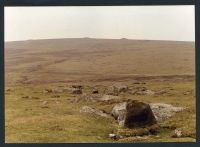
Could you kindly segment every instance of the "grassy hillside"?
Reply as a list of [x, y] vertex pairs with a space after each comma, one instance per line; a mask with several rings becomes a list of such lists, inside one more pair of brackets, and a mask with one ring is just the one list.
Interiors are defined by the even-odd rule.
[[[117, 39], [99, 39], [83, 38], [75, 39], [58, 39], [36, 40], [9, 42], [5, 43], [5, 112], [6, 118], [5, 122], [6, 128], [6, 142], [11, 143], [22, 142], [35, 143], [58, 142], [144, 142], [195, 141], [196, 134], [195, 81], [195, 47], [193, 42], [159, 41], [139, 40]], [[109, 133], [124, 132], [141, 131], [141, 129], [120, 130], [116, 121], [112, 118], [104, 118], [91, 114], [87, 114], [80, 113], [80, 108], [85, 105], [97, 108], [106, 112], [110, 113], [114, 104], [130, 99], [142, 101], [148, 103], [165, 103], [187, 108], [185, 111], [178, 113], [174, 116], [156, 125], [157, 135], [146, 135], [139, 137], [130, 136], [126, 138], [117, 140], [113, 140], [108, 137]], [[96, 86], [100, 92], [98, 96], [103, 96], [107, 87], [116, 83], [120, 83], [126, 85], [131, 89], [139, 87], [145, 87], [154, 91], [159, 91], [166, 90], [167, 94], [143, 95], [133, 95], [129, 93], [123, 93], [119, 95], [120, 99], [111, 103], [107, 103], [86, 101], [76, 101], [76, 99], [81, 98], [82, 95], [71, 94], [70, 92], [52, 93], [43, 93], [44, 89], [50, 89], [67, 87], [73, 84], [79, 84], [83, 85], [83, 94], [91, 94], [92, 87]], [[180, 138], [172, 138], [174, 128], [182, 130], [184, 135]], [[134, 84], [136, 80], [140, 84]], [[46, 103], [45, 107], [42, 106]]]

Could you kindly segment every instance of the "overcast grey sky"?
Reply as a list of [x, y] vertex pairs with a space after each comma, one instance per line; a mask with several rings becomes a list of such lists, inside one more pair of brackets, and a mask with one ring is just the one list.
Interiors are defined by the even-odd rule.
[[100, 7], [97, 6], [93, 7], [5, 7], [5, 40], [8, 41], [20, 40], [37, 39], [60, 38], [79, 38], [83, 37], [100, 38], [120, 38], [137, 39], [160, 40], [171, 40], [190, 41], [194, 41], [195, 33], [194, 6], [106, 6]]

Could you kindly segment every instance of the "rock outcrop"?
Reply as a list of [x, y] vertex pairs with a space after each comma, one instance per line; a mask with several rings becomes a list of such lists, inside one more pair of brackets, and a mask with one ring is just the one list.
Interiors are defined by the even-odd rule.
[[177, 107], [170, 105], [172, 104], [158, 103], [151, 103], [150, 106], [155, 116], [157, 121], [161, 121], [166, 119], [172, 116], [176, 113], [184, 110], [186, 108], [181, 107]]

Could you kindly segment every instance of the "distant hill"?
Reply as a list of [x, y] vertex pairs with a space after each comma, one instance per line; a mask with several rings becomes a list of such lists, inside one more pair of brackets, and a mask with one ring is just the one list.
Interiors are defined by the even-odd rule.
[[[43, 81], [47, 76], [49, 81], [61, 80], [88, 80], [106, 78], [110, 78], [114, 76], [124, 77], [138, 75], [151, 75], [155, 76], [160, 75], [195, 75], [195, 46], [194, 42], [168, 41], [136, 40], [131, 40], [123, 38], [121, 39], [103, 39], [81, 38], [70, 38], [66, 39], [52, 39], [34, 40], [5, 42], [6, 73], [15, 74], [16, 80], [24, 76], [28, 77], [29, 80], [36, 81]], [[54, 78], [50, 77], [54, 76]]]

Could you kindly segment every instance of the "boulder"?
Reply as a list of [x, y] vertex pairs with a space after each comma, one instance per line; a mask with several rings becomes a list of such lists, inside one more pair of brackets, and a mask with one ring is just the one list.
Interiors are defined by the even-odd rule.
[[89, 113], [98, 115], [104, 117], [109, 118], [110, 116], [102, 111], [103, 110], [97, 110], [99, 109], [92, 108], [88, 106], [83, 106], [80, 111], [82, 113]]
[[115, 119], [117, 119], [120, 126], [130, 128], [136, 127], [140, 127], [152, 125], [156, 123], [156, 120], [154, 115], [149, 105], [145, 103], [134, 100], [129, 100], [129, 101], [115, 105], [113, 108], [112, 112], [111, 112]]
[[157, 121], [161, 121], [166, 119], [167, 118], [171, 117], [172, 116], [176, 113], [184, 110], [186, 108], [181, 107], [177, 107], [170, 105], [172, 104], [158, 103], [151, 103], [150, 106], [155, 116]]
[[126, 115], [124, 125], [129, 128], [136, 127], [152, 125], [156, 123], [156, 120], [154, 115], [149, 105], [150, 104], [142, 103], [144, 102], [134, 101], [129, 101], [128, 103], [127, 101], [126, 109], [126, 113], [125, 113]]

